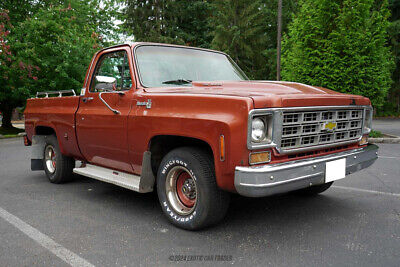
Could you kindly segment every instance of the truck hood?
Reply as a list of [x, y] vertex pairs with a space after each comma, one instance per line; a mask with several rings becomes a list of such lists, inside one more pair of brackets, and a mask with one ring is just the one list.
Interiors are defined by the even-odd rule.
[[369, 99], [365, 97], [340, 93], [324, 88], [291, 82], [263, 81], [237, 81], [233, 82], [229, 81], [203, 82], [197, 81], [192, 83], [191, 87], [186, 86], [182, 87], [146, 88], [145, 91], [151, 93], [167, 93], [190, 94], [199, 94], [222, 95], [231, 96], [248, 97], [253, 100], [255, 108], [288, 107], [305, 106], [324, 106], [347, 105], [370, 105]]

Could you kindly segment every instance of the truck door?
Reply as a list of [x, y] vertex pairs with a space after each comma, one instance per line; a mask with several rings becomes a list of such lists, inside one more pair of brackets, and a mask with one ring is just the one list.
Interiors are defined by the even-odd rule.
[[128, 142], [127, 119], [131, 109], [134, 90], [132, 83], [133, 72], [130, 49], [122, 47], [106, 50], [99, 53], [94, 61], [94, 68], [86, 83], [86, 91], [83, 97], [81, 97], [78, 111], [76, 117], [77, 136], [80, 149], [86, 160], [90, 163], [126, 172], [134, 172], [129, 160], [128, 147]]

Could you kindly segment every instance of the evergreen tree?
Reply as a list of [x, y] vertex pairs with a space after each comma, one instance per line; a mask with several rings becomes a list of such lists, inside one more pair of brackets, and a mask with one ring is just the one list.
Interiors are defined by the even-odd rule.
[[160, 42], [165, 41], [169, 37], [167, 33], [171, 27], [165, 18], [166, 16], [166, 10], [171, 1], [165, 0], [126, 0], [126, 8], [124, 9], [125, 19], [124, 25], [128, 33], [132, 33], [136, 41], [141, 41]]
[[[277, 12], [278, 0], [263, 0], [263, 6], [264, 30], [265, 39], [265, 49], [262, 53], [264, 57], [265, 61], [265, 75], [259, 79], [276, 80], [276, 71], [277, 45]], [[294, 13], [297, 7], [297, 0], [284, 0], [282, 10], [282, 32], [283, 34], [287, 32], [287, 26], [291, 21]]]
[[181, 44], [203, 47], [209, 47], [210, 38], [208, 35], [209, 29], [207, 18], [210, 14], [210, 4], [204, 0], [126, 0], [126, 7], [124, 10], [125, 19], [124, 26], [126, 33], [133, 35], [135, 41], [142, 41]]
[[337, 1], [323, 0], [319, 1], [307, 0], [300, 0], [300, 9], [289, 28], [288, 34], [283, 42], [282, 75], [285, 80], [296, 81], [324, 87], [342, 92], [363, 95], [370, 98], [374, 106], [380, 106], [384, 102], [384, 98], [391, 83], [391, 70], [393, 65], [390, 52], [386, 44], [386, 38], [389, 13], [387, 0], [343, 0]]
[[261, 0], [214, 0], [213, 5], [215, 12], [211, 20], [211, 24], [214, 29], [213, 33], [212, 48], [223, 51], [232, 56], [232, 57], [251, 79], [259, 79], [265, 76], [265, 60], [261, 54], [266, 48], [266, 38], [264, 33], [265, 29], [264, 19]]
[[394, 113], [400, 114], [400, 0], [389, 0], [390, 5], [389, 6], [391, 11], [390, 24], [388, 31], [389, 42], [392, 53], [393, 53], [396, 67], [392, 75], [393, 82], [392, 87], [388, 96], [388, 102], [386, 105], [386, 112], [382, 115], [391, 115]]
[[175, 23], [174, 24], [175, 27], [173, 32], [178, 38], [182, 40], [185, 45], [208, 48], [211, 46], [211, 42], [212, 38], [210, 34], [212, 29], [208, 22], [209, 19], [212, 14], [212, 5], [206, 1], [202, 0], [198, 1], [188, 0], [180, 0], [178, 1], [172, 1], [171, 9], [174, 19]]

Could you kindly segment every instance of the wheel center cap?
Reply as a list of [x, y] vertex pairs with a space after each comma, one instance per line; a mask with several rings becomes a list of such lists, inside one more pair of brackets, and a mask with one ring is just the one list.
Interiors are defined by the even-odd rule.
[[183, 194], [190, 199], [194, 199], [196, 196], [195, 192], [195, 187], [192, 179], [187, 179], [182, 186], [182, 190], [181, 188]]

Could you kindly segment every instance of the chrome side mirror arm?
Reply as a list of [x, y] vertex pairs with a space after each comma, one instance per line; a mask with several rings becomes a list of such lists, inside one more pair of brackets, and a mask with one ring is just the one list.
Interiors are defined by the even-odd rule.
[[102, 97], [102, 94], [106, 94], [108, 93], [115, 94], [119, 94], [121, 96], [125, 95], [125, 93], [121, 91], [113, 91], [111, 92], [103, 92], [99, 93], [99, 97], [101, 101], [105, 104], [107, 108], [111, 110], [114, 114], [121, 114], [121, 112], [117, 110], [112, 108]]

